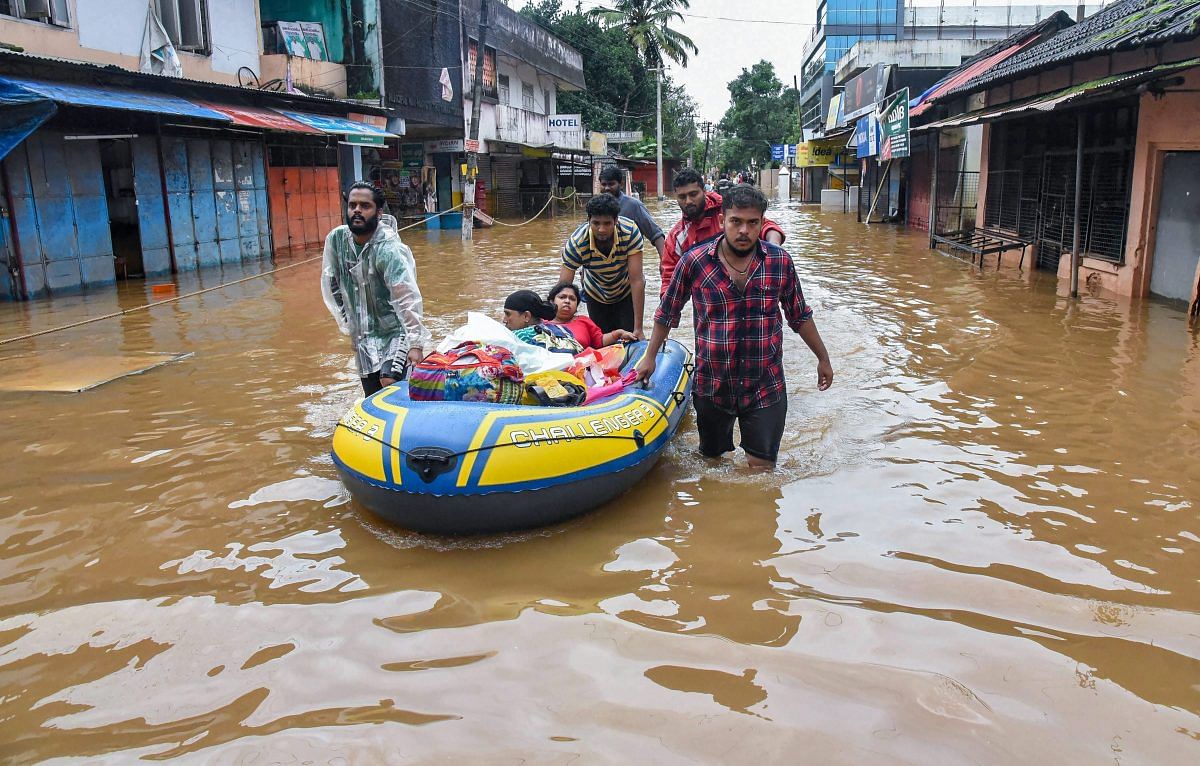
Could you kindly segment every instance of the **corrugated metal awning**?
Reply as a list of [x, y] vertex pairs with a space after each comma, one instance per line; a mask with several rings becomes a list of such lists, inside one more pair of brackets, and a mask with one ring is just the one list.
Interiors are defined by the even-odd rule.
[[196, 104], [216, 111], [226, 116], [235, 124], [259, 129], [298, 133], [324, 135], [323, 131], [290, 118], [274, 110], [254, 107], [238, 106], [196, 100]]
[[1099, 96], [1121, 95], [1135, 86], [1164, 76], [1200, 65], [1200, 57], [1119, 75], [1116, 75], [1077, 85], [1037, 97], [988, 109], [958, 115], [911, 128], [913, 132], [950, 127], [963, 127], [1017, 117], [1027, 113], [1052, 111], [1067, 104]]
[[340, 117], [285, 110], [275, 110], [287, 117], [326, 134], [390, 138], [398, 138], [399, 136], [382, 128]]
[[15, 85], [38, 94], [62, 104], [154, 113], [208, 120], [227, 123], [231, 122], [229, 116], [179, 97], [128, 89], [85, 84], [50, 82], [16, 77], [0, 77], [0, 84]]

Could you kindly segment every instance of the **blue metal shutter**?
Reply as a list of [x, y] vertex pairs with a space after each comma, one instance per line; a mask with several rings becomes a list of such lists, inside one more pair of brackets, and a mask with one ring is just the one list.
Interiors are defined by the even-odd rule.
[[171, 258], [163, 202], [157, 143], [155, 136], [141, 136], [131, 140], [133, 160], [134, 186], [137, 204], [140, 237], [144, 272], [148, 277], [171, 273]]

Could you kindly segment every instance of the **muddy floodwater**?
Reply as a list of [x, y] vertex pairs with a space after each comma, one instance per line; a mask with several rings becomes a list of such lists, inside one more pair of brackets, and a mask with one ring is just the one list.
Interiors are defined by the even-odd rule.
[[[779, 469], [769, 476], [746, 473], [740, 456], [714, 465], [700, 458], [690, 415], [648, 479], [605, 509], [556, 528], [468, 541], [421, 537], [376, 521], [349, 500], [327, 455], [335, 422], [360, 393], [348, 346], [320, 302], [317, 262], [110, 320], [0, 347], [0, 477], [0, 762], [29, 763], [454, 763], [1192, 764], [1200, 759], [1200, 342], [1176, 306], [1060, 296], [1054, 279], [974, 268], [926, 250], [923, 235], [797, 207], [776, 210], [837, 372], [832, 390], [817, 393], [814, 360], [796, 335], [785, 341], [791, 401]], [[475, 308], [496, 314], [509, 291], [552, 286], [569, 218], [483, 232], [467, 247], [454, 232], [405, 232], [417, 258], [429, 325], [440, 338]], [[142, 304], [151, 298], [144, 284], [0, 309], [0, 339]], [[188, 357], [75, 394], [27, 390], [117, 367], [148, 352]], [[249, 275], [260, 266], [180, 278], [181, 293]]]

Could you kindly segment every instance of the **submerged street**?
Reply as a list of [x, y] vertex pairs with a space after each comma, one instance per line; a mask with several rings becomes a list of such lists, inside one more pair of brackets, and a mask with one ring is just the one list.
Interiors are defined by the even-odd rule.
[[[611, 505], [560, 527], [468, 541], [424, 537], [386, 526], [351, 503], [328, 457], [334, 423], [362, 392], [347, 344], [321, 302], [318, 261], [150, 310], [0, 346], [0, 461], [0, 758], [8, 762], [161, 760], [225, 763], [573, 762], [753, 762], [764, 759], [827, 763], [1190, 763], [1200, 758], [1200, 516], [1200, 343], [1176, 305], [1061, 296], [1052, 274], [976, 268], [927, 250], [925, 233], [854, 223], [854, 216], [772, 205], [837, 373], [831, 391], [817, 393], [814, 357], [795, 334], [787, 334], [788, 424], [776, 473], [747, 473], [740, 452], [716, 465], [700, 458], [690, 416], [647, 479]], [[435, 340], [464, 322], [468, 309], [496, 315], [509, 292], [553, 286], [563, 240], [580, 219], [569, 215], [520, 227], [482, 230], [465, 246], [456, 231], [407, 231]], [[0, 306], [0, 340], [135, 306], [151, 299], [148, 285], [132, 281], [116, 290]], [[28, 391], [147, 353], [191, 355], [77, 394]], [[180, 277], [180, 294], [271, 268], [265, 264]], [[658, 295], [657, 259], [648, 247], [648, 316]], [[652, 208], [665, 229], [678, 208]], [[690, 312], [675, 337], [690, 344]]]

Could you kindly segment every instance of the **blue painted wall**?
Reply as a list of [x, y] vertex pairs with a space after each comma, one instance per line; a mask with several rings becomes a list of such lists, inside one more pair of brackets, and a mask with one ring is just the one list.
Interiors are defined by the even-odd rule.
[[[116, 282], [107, 205], [98, 145], [91, 141], [65, 141], [61, 132], [39, 131], [28, 138], [6, 158], [13, 208], [10, 214], [16, 220], [22, 254], [22, 266], [25, 277], [25, 297], [30, 297]], [[19, 291], [13, 289], [8, 297]]]
[[[176, 271], [255, 261], [270, 253], [271, 234], [263, 148], [260, 142], [161, 137], [161, 148], [155, 135], [131, 139], [133, 172], [144, 269], [148, 278], [172, 273], [170, 244], [174, 245]], [[99, 146], [96, 141], [65, 141], [62, 133], [39, 130], [5, 158], [14, 202], [12, 212], [20, 237], [27, 298], [115, 282], [114, 258]], [[0, 222], [0, 300], [18, 298], [19, 289], [3, 266], [13, 254], [7, 220]], [[170, 215], [170, 238], [163, 203], [164, 178]]]

